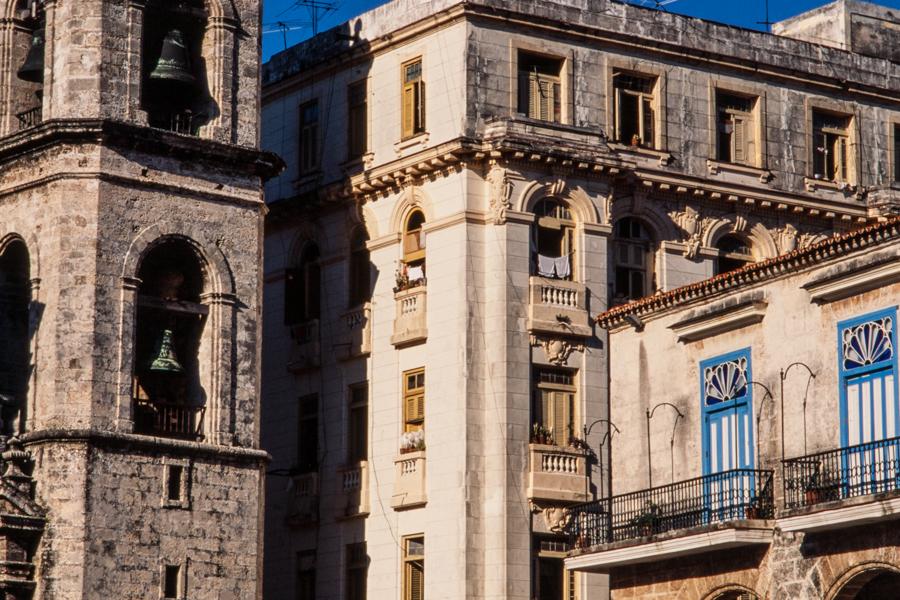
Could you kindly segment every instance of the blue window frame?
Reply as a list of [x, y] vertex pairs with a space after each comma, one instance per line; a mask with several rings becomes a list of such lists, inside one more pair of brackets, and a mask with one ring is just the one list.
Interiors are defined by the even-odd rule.
[[751, 353], [749, 347], [737, 351], [705, 360], [700, 363], [701, 412], [703, 420], [702, 445], [703, 449], [703, 474], [708, 474], [737, 469], [752, 469], [754, 464], [752, 389]]

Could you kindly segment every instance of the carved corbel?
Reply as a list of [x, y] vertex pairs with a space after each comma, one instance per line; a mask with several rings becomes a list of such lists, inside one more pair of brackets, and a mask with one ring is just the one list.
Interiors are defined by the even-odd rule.
[[531, 345], [535, 347], [539, 346], [543, 348], [547, 359], [552, 364], [558, 366], [565, 366], [570, 355], [573, 351], [583, 352], [585, 348], [583, 343], [579, 342], [574, 342], [563, 338], [547, 337], [536, 335], [531, 335]]
[[494, 163], [488, 174], [487, 179], [489, 190], [489, 210], [492, 220], [495, 225], [503, 225], [506, 221], [506, 213], [510, 209], [511, 205], [510, 199], [513, 191], [513, 185], [509, 178], [507, 170]]

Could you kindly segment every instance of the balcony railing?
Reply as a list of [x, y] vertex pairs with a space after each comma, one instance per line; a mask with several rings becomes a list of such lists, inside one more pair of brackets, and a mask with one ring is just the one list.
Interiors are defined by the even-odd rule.
[[427, 337], [426, 317], [427, 313], [427, 288], [423, 285], [395, 292], [396, 312], [394, 327], [394, 332], [391, 338], [391, 343], [396, 346], [405, 345], [424, 341]]
[[900, 489], [900, 436], [895, 438], [867, 443], [791, 459], [784, 460], [784, 482], [785, 508], [790, 510], [848, 498], [893, 491]]
[[356, 463], [346, 466], [339, 471], [341, 480], [341, 490], [344, 497], [343, 506], [339, 507], [339, 517], [347, 517], [368, 514], [369, 510], [368, 495], [368, 474], [367, 461], [360, 461]]
[[582, 450], [539, 444], [529, 444], [530, 462], [527, 495], [529, 499], [542, 499], [569, 502], [584, 502], [589, 496], [589, 483], [587, 475], [587, 454]]
[[590, 331], [587, 307], [587, 290], [585, 285], [574, 281], [532, 276], [530, 280], [530, 312], [529, 329], [558, 332], [562, 329], [566, 333], [578, 335], [589, 335]]
[[739, 469], [704, 476], [668, 485], [615, 496], [610, 499], [595, 501], [573, 507], [570, 525], [574, 546], [583, 548], [615, 542], [636, 539], [675, 530], [687, 529], [717, 523], [749, 519], [768, 519], [774, 516], [774, 502], [772, 484], [773, 472], [768, 470]]
[[36, 126], [42, 122], [42, 106], [39, 105], [31, 109], [18, 113], [16, 116], [19, 122], [19, 128], [24, 129]]
[[203, 439], [202, 429], [205, 406], [193, 406], [138, 399], [136, 403], [135, 432], [142, 434], [196, 440]]
[[349, 310], [342, 315], [334, 350], [338, 359], [344, 360], [370, 354], [371, 348], [371, 308], [367, 302], [365, 305]]

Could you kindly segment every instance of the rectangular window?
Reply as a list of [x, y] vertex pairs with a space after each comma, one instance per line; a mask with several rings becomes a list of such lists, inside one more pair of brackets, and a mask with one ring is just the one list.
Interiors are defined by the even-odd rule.
[[367, 112], [366, 81], [361, 81], [348, 86], [348, 159], [354, 159], [362, 157], [367, 150]]
[[754, 117], [754, 111], [755, 99], [724, 92], [716, 91], [716, 98], [717, 157], [719, 161], [751, 165], [756, 164], [756, 129]]
[[640, 146], [652, 148], [656, 148], [656, 110], [655, 97], [656, 77], [646, 76], [617, 71], [613, 75], [613, 85], [615, 93], [615, 115], [616, 137], [619, 142], [633, 146]]
[[419, 58], [403, 64], [401, 68], [402, 72], [401, 126], [403, 139], [425, 132], [425, 86], [422, 77], [422, 60]]
[[424, 409], [425, 391], [425, 372], [423, 368], [410, 371], [406, 371], [403, 376], [404, 380], [404, 394], [403, 401], [404, 423], [404, 431], [408, 432], [422, 430], [424, 427], [425, 413]]
[[350, 387], [350, 394], [348, 443], [348, 460], [352, 463], [367, 460], [368, 404], [368, 383], [362, 383]]
[[813, 174], [815, 178], [839, 182], [849, 182], [851, 161], [850, 152], [850, 136], [851, 120], [850, 116], [814, 110], [812, 115], [813, 129], [812, 149], [813, 155]]
[[301, 175], [307, 174], [316, 171], [318, 167], [319, 158], [318, 121], [319, 116], [318, 103], [316, 100], [304, 104], [300, 108], [300, 123], [299, 130], [300, 146], [299, 150], [300, 154], [299, 170]]
[[368, 560], [366, 542], [347, 544], [345, 552], [346, 562], [346, 571], [345, 575], [346, 587], [346, 594], [345, 596], [347, 600], [366, 600], [366, 589]]
[[577, 600], [576, 572], [565, 570], [563, 561], [571, 546], [564, 540], [549, 536], [534, 536], [533, 541], [533, 558], [532, 597], [536, 600]]
[[561, 369], [541, 368], [535, 371], [535, 384], [533, 414], [535, 422], [549, 433], [549, 439], [544, 438], [536, 441], [562, 446], [567, 445], [569, 441], [575, 434], [575, 414], [576, 410], [575, 399], [576, 390], [575, 381], [575, 372]]
[[424, 600], [424, 536], [419, 536], [403, 538], [403, 585], [402, 596], [403, 600]]
[[168, 599], [177, 599], [181, 598], [181, 567], [178, 565], [167, 565], [164, 567], [163, 598]]
[[296, 581], [295, 585], [296, 595], [296, 600], [316, 600], [316, 556], [315, 551], [302, 551], [297, 553], [296, 574]]
[[171, 501], [180, 501], [182, 497], [182, 478], [184, 467], [177, 465], [168, 465], [167, 470], [167, 483], [166, 487], [167, 491], [167, 499]]
[[298, 436], [297, 445], [298, 449], [297, 466], [300, 473], [308, 473], [317, 471], [318, 467], [318, 396], [313, 394], [299, 398], [298, 417]]
[[520, 51], [518, 61], [518, 112], [531, 118], [559, 123], [561, 119], [562, 92], [561, 85], [561, 74], [564, 60], [527, 53]]

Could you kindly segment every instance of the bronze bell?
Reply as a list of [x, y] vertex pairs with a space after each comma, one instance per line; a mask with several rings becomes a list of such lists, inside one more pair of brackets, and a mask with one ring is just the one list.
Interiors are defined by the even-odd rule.
[[27, 54], [24, 62], [17, 72], [18, 78], [25, 81], [37, 83], [42, 83], [44, 76], [45, 31], [43, 22], [38, 22], [35, 26], [32, 32], [32, 36], [31, 45]]
[[175, 354], [173, 346], [173, 331], [168, 328], [163, 330], [157, 343], [154, 357], [147, 364], [147, 370], [152, 372], [165, 373], [180, 374], [185, 371], [178, 361]]
[[190, 56], [182, 31], [178, 29], [173, 29], [168, 32], [163, 40], [160, 54], [157, 64], [149, 75], [149, 79], [164, 82], [175, 82], [187, 85], [192, 85], [196, 84], [196, 78], [191, 71]]

